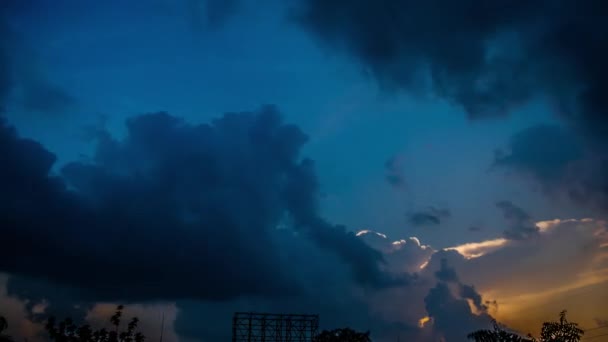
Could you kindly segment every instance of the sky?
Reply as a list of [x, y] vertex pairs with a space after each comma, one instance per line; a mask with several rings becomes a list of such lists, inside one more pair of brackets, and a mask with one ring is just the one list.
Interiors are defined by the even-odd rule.
[[555, 319], [563, 309], [591, 335], [606, 331], [608, 289], [608, 87], [607, 5], [600, 1], [548, 0], [524, 1], [294, 0], [134, 0], [0, 0], [0, 277], [0, 315], [7, 317], [11, 336], [44, 341], [43, 323], [51, 314], [102, 325], [117, 304], [126, 304], [126, 315], [137, 315], [150, 340], [159, 338], [161, 317], [165, 315], [165, 341], [218, 341], [230, 338], [232, 312], [319, 313], [322, 329], [348, 327], [371, 332], [374, 341], [464, 341], [469, 332], [490, 327], [493, 318], [515, 332], [538, 334], [543, 321]]

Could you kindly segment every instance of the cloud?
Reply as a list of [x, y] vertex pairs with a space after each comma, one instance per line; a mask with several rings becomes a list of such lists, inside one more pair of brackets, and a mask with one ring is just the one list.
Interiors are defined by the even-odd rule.
[[[384, 253], [390, 270], [396, 273], [415, 268], [416, 278], [408, 287], [385, 289], [367, 296], [373, 305], [372, 307], [387, 320], [409, 322], [418, 325], [418, 334], [414, 336], [410, 333], [404, 337], [414, 340], [431, 341], [443, 339], [448, 340], [461, 340], [472, 331], [488, 327], [492, 318], [488, 313], [488, 307], [491, 303], [478, 292], [475, 286], [465, 284], [461, 281], [456, 269], [450, 265], [452, 251], [437, 251], [430, 246], [421, 244], [417, 238], [413, 237], [407, 239], [392, 241], [384, 234], [365, 229], [357, 234], [364, 241]], [[419, 267], [428, 262], [432, 263], [432, 267]], [[386, 340], [396, 339], [395, 334]]]
[[[204, 297], [196, 300], [184, 298], [175, 303], [157, 304], [169, 308], [174, 307], [177, 313], [173, 325], [176, 334], [181, 338], [200, 340], [216, 340], [220, 338], [229, 338], [231, 317], [234, 311], [301, 312], [312, 312], [321, 314], [322, 328], [349, 326], [362, 330], [370, 329], [375, 339], [382, 341], [394, 340], [395, 336], [421, 341], [436, 340], [441, 337], [452, 340], [471, 330], [489, 327], [488, 307], [496, 308], [499, 304], [493, 304], [492, 297], [483, 296], [476, 286], [468, 285], [458, 273], [465, 269], [465, 276], [469, 276], [468, 268], [463, 268], [464, 258], [455, 258], [457, 251], [437, 251], [414, 238], [392, 241], [384, 234], [366, 230], [353, 235], [362, 242], [369, 245], [382, 254], [385, 261], [385, 270], [396, 276], [418, 272], [415, 277], [410, 276], [408, 285], [377, 288], [362, 291], [360, 285], [352, 281], [352, 272], [331, 248], [320, 248], [315, 240], [301, 237], [302, 233], [282, 228], [272, 239], [277, 244], [276, 257], [292, 265], [298, 265], [297, 269], [290, 268], [291, 281], [299, 285], [300, 291], [274, 296], [249, 294], [227, 298], [209, 300]], [[80, 300], [78, 292], [61, 285], [40, 282], [30, 284], [21, 277], [14, 277], [13, 284], [10, 288], [9, 294], [26, 302], [32, 307], [44, 303], [50, 306], [35, 318], [40, 319], [50, 312], [67, 312], [82, 318], [84, 307], [87, 318], [99, 316], [100, 304]], [[543, 234], [554, 232], [558, 224], [551, 222], [543, 225], [548, 227]], [[426, 316], [431, 318], [423, 327], [418, 327], [418, 319]], [[201, 317], [205, 317], [206, 325], [195, 324]], [[430, 265], [424, 269], [419, 266], [430, 259]], [[153, 329], [149, 336], [155, 336], [157, 330]], [[76, 310], [69, 305], [78, 304]], [[275, 280], [271, 278], [265, 278], [266, 282]], [[60, 304], [52, 306], [55, 301]]]
[[[466, 258], [466, 253], [452, 253], [457, 250], [450, 248], [439, 253], [456, 269], [463, 279], [485, 289], [492, 288], [503, 288], [503, 286], [494, 286], [510, 278], [525, 278], [535, 283], [520, 284], [515, 281], [508, 281], [504, 285], [510, 287], [509, 292], [514, 294], [529, 291], [542, 291], [555, 286], [578, 283], [576, 278], [587, 272], [599, 272], [598, 266], [602, 266], [601, 261], [606, 249], [604, 245], [607, 241], [606, 222], [588, 219], [579, 220], [556, 220], [536, 222], [537, 226], [541, 227], [537, 239], [523, 240], [507, 240], [497, 248], [477, 258]], [[439, 261], [436, 265], [429, 265], [430, 269], [440, 269]], [[490, 271], [500, 269], [500, 273]], [[556, 272], [555, 268], [559, 268], [560, 272]], [[474, 273], [482, 277], [475, 277]], [[483, 245], [488, 241], [479, 243]]]
[[14, 337], [19, 336], [33, 336], [43, 331], [43, 327], [23, 318], [28, 315], [28, 313], [24, 303], [16, 298], [8, 296], [6, 292], [6, 287], [9, 277], [8, 275], [0, 273], [0, 306], [2, 309], [2, 316], [6, 318], [8, 322], [8, 329], [4, 333]]
[[439, 281], [446, 282], [458, 282], [459, 280], [457, 275], [454, 269], [450, 268], [447, 263], [447, 259], [441, 259], [440, 262], [440, 268], [436, 273], [435, 271], [435, 276]]
[[[132, 313], [134, 308], [145, 326], [142, 327], [147, 337], [153, 339], [158, 338], [160, 321], [161, 309], [165, 310], [166, 315], [165, 336], [176, 334], [181, 339], [208, 341], [223, 339], [230, 339], [232, 315], [235, 311], [259, 311], [285, 313], [313, 313], [321, 315], [322, 328], [333, 328], [341, 326], [350, 326], [360, 330], [372, 329], [375, 338], [379, 339], [387, 333], [394, 337], [399, 331], [403, 336], [416, 333], [417, 329], [406, 323], [395, 324], [370, 310], [370, 305], [366, 297], [360, 294], [361, 288], [352, 281], [352, 276], [341, 260], [331, 251], [317, 248], [314, 241], [303, 239], [284, 229], [277, 237], [277, 242], [282, 246], [279, 250], [279, 259], [286, 260], [292, 265], [299, 265], [290, 268], [295, 282], [301, 285], [301, 291], [285, 296], [240, 296], [232, 299], [212, 300], [195, 300], [185, 299], [174, 302], [156, 301], [128, 302], [127, 310]], [[49, 314], [74, 317], [77, 321], [85, 318], [94, 325], [100, 317], [107, 318], [100, 309], [112, 309], [116, 303], [83, 302], [71, 289], [65, 289], [63, 285], [59, 286], [42, 282], [29, 283], [16, 277], [11, 277], [14, 286], [10, 287], [9, 295], [20, 300], [26, 305], [36, 306], [43, 301], [49, 304], [45, 311], [35, 315], [36, 321], [43, 319]], [[147, 308], [145, 312], [138, 310], [141, 306]], [[201, 318], [205, 320], [206, 324], [200, 325]], [[55, 300], [62, 301], [56, 305], [52, 305]], [[58, 294], [69, 295], [62, 298]], [[370, 292], [385, 291], [378, 289]], [[27, 340], [37, 341], [34, 337]], [[33, 317], [28, 310], [28, 317]]]
[[2, 10], [0, 14], [0, 109], [5, 109], [10, 103], [14, 103], [29, 111], [44, 113], [59, 113], [74, 105], [76, 101], [74, 97], [48, 77], [39, 58], [36, 54], [36, 50], [15, 27], [15, 18], [22, 14], [32, 10], [34, 5], [29, 1], [5, 0], [0, 6]]
[[[264, 310], [279, 312], [296, 311], [321, 313], [322, 324], [332, 327], [348, 325], [360, 327], [364, 330], [371, 326], [373, 338], [380, 340], [393, 340], [399, 335], [403, 338], [425, 341], [441, 339], [457, 340], [472, 331], [491, 327], [491, 313], [520, 332], [536, 331], [542, 320], [556, 313], [553, 307], [566, 305], [562, 298], [572, 296], [571, 292], [580, 289], [588, 290], [589, 280], [600, 285], [595, 294], [602, 289], [601, 280], [587, 274], [590, 269], [598, 271], [598, 257], [606, 238], [604, 223], [587, 220], [553, 220], [536, 223], [541, 228], [539, 238], [530, 240], [501, 240], [506, 242], [475, 258], [468, 259], [455, 250], [436, 250], [422, 244], [415, 238], [393, 241], [384, 234], [368, 230], [359, 232], [355, 235], [384, 254], [388, 269], [396, 273], [415, 267], [423, 260], [429, 260], [429, 266], [419, 270], [418, 277], [406, 287], [395, 287], [375, 290], [360, 297], [349, 291], [353, 288], [345, 285], [343, 276], [331, 276], [335, 269], [333, 265], [327, 265], [331, 270], [324, 279], [338, 282], [331, 290], [325, 286], [305, 286], [310, 291], [304, 296], [291, 297], [289, 302], [269, 299], [243, 299], [220, 303], [192, 303], [182, 306], [183, 314], [175, 323], [190, 331], [182, 335], [194, 338], [205, 336], [218, 338], [228, 336], [220, 331], [229, 329], [229, 319], [233, 310]], [[581, 324], [592, 324], [579, 315], [581, 309], [593, 318], [603, 311], [601, 305], [591, 306], [586, 302], [568, 306]], [[217, 330], [214, 323], [199, 328], [193, 321], [194, 317], [217, 316]], [[513, 317], [519, 317], [525, 309], [529, 322], [513, 321]], [[315, 306], [318, 301], [312, 298], [328, 298], [327, 306]], [[419, 318], [428, 317], [429, 321], [421, 327], [416, 328]], [[295, 248], [291, 245], [286, 251], [308, 252], [308, 248]], [[295, 260], [324, 259], [306, 254]], [[303, 273], [302, 277], [314, 281], [321, 277]], [[390, 322], [407, 322], [404, 327], [392, 327]], [[531, 311], [540, 309], [543, 316], [530, 316]], [[562, 288], [573, 283], [575, 290]], [[408, 254], [399, 254], [408, 248]]]
[[360, 63], [377, 81], [384, 90], [403, 91], [414, 94], [438, 96], [461, 107], [470, 118], [502, 116], [533, 99], [544, 99], [560, 119], [564, 127], [542, 125], [525, 130], [514, 137], [510, 145], [512, 151], [497, 156], [496, 163], [531, 176], [553, 192], [556, 184], [561, 193], [583, 206], [595, 209], [603, 214], [608, 206], [608, 113], [607, 87], [608, 67], [603, 61], [608, 59], [608, 25], [604, 19], [608, 14], [608, 4], [570, 0], [463, 2], [444, 0], [429, 3], [410, 0], [388, 0], [380, 2], [371, 0], [299, 0], [294, 7], [294, 20], [328, 49], [344, 52]]
[[382, 255], [366, 245], [342, 227], [334, 227], [318, 217], [316, 209], [318, 193], [311, 162], [300, 157], [298, 152], [307, 138], [297, 127], [282, 123], [280, 115], [272, 106], [256, 112], [228, 113], [209, 124], [191, 125], [166, 113], [155, 113], [138, 116], [127, 121], [127, 136], [120, 141], [100, 131], [97, 151], [91, 162], [70, 162], [61, 171], [61, 177], [50, 172], [56, 157], [35, 141], [20, 138], [5, 122], [0, 127], [0, 160], [4, 166], [0, 172], [1, 195], [0, 219], [4, 223], [0, 229], [6, 247], [0, 251], [0, 270], [24, 277], [42, 278], [68, 286], [84, 298], [99, 300], [143, 300], [192, 298], [222, 300], [244, 295], [259, 296], [289, 295], [301, 290], [294, 280], [291, 263], [279, 257], [281, 246], [276, 228], [287, 214], [292, 220], [294, 229], [304, 238], [314, 240], [316, 248], [326, 249], [341, 261], [360, 284], [371, 287], [388, 286], [398, 281], [387, 276], [381, 269]]
[[582, 147], [573, 134], [562, 126], [541, 124], [527, 128], [515, 134], [510, 140], [508, 147], [508, 151], [497, 151], [495, 158], [495, 165], [500, 166], [506, 166], [524, 172], [529, 172], [530, 176], [550, 182], [559, 182], [564, 170], [571, 163], [579, 159], [583, 156], [583, 152]]
[[472, 303], [477, 311], [485, 311], [489, 308], [483, 303], [482, 296], [478, 293], [473, 285], [469, 285], [461, 284], [460, 289], [460, 296], [464, 298], [472, 301]]
[[431, 246], [422, 244], [418, 238], [414, 237], [392, 241], [384, 234], [368, 230], [362, 230], [355, 235], [371, 247], [382, 253], [388, 269], [397, 274], [401, 273], [412, 274], [419, 272], [423, 264], [428, 261], [432, 254], [436, 252]]
[[503, 212], [503, 216], [509, 225], [508, 229], [504, 231], [505, 238], [515, 240], [520, 240], [532, 238], [538, 234], [539, 229], [532, 220], [528, 213], [521, 208], [508, 201], [500, 201], [495, 204]]
[[[606, 92], [604, 81], [608, 70], [602, 61], [608, 54], [605, 42], [608, 26], [602, 20], [608, 9], [604, 4], [588, 3], [582, 6], [578, 2], [569, 0], [507, 3], [503, 1], [490, 3], [441, 1], [431, 4], [408, 1], [389, 0], [381, 3], [369, 0], [345, 1], [301, 0], [295, 8], [297, 21], [314, 36], [331, 48], [343, 50], [355, 57], [383, 84], [413, 91], [423, 83], [428, 83], [433, 92], [463, 106], [471, 117], [498, 115], [508, 112], [511, 107], [542, 93], [550, 93], [564, 103], [574, 103], [574, 110], [582, 114], [579, 122], [589, 124], [593, 118], [601, 121], [603, 125], [585, 128], [599, 133], [606, 130], [605, 103], [600, 95]], [[568, 118], [577, 119], [575, 113], [567, 113]], [[558, 78], [555, 73], [556, 68], [560, 70]]]
[[[285, 248], [281, 248], [281, 256], [297, 267], [291, 267], [303, 290], [295, 295], [282, 298], [263, 297], [241, 297], [221, 302], [203, 301], [180, 301], [177, 306], [179, 310], [175, 325], [177, 332], [181, 338], [205, 341], [230, 340], [232, 316], [235, 311], [247, 311], [286, 313], [309, 313], [320, 314], [321, 329], [349, 326], [359, 330], [372, 330], [374, 337], [379, 339], [385, 333], [390, 333], [396, 329], [404, 333], [414, 329], [403, 322], [397, 329], [380, 315], [371, 311], [367, 296], [363, 295], [350, 278], [348, 271], [338, 259], [334, 257], [331, 251], [315, 248], [313, 241], [295, 238], [290, 234], [284, 236], [282, 242]], [[204, 316], [207, 324], [200, 325], [200, 318]], [[365, 293], [374, 293], [385, 290], [376, 289]]]
[[580, 205], [596, 209], [603, 213], [608, 206], [608, 177], [606, 177], [608, 166], [607, 156], [600, 147], [586, 141], [572, 131], [558, 125], [538, 125], [526, 129], [514, 135], [507, 146], [507, 151], [499, 151], [495, 157], [494, 166], [505, 170], [512, 171], [519, 175], [540, 185], [543, 191], [548, 195], [557, 199], [565, 198]]
[[[483, 302], [497, 319], [523, 332], [535, 332], [543, 321], [565, 307], [575, 315], [578, 322], [583, 326], [591, 326], [594, 318], [603, 312], [603, 307], [593, 301], [606, 296], [605, 287], [608, 282], [608, 265], [605, 261], [607, 256], [608, 236], [606, 222], [591, 219], [538, 221], [539, 232], [536, 238], [524, 240], [512, 240], [500, 239], [505, 242], [485, 252], [478, 257], [470, 258], [470, 251], [455, 248], [439, 251], [433, 255], [425, 271], [436, 272], [444, 268], [440, 259], [444, 259], [454, 269], [462, 283], [475, 285], [475, 289], [483, 298]], [[477, 243], [488, 246], [492, 240]], [[496, 305], [492, 304], [496, 299]]]
[[[345, 290], [341, 282], [332, 290], [337, 292], [332, 296], [327, 288], [317, 286], [316, 290], [327, 294], [307, 293], [312, 297], [295, 297], [287, 304], [283, 301], [270, 301], [266, 299], [238, 300], [227, 305], [219, 304], [189, 305], [183, 316], [185, 328], [196, 326], [188, 317], [205, 317], [213, 313], [228, 319], [233, 309], [240, 308], [281, 312], [289, 309], [304, 312], [315, 309], [321, 312], [322, 322], [330, 327], [354, 324], [363, 328], [372, 327], [373, 336], [379, 340], [394, 340], [396, 335], [422, 341], [439, 339], [456, 340], [472, 331], [491, 327], [492, 316], [507, 320], [511, 329], [521, 332], [535, 331], [545, 318], [554, 314], [553, 307], [563, 305], [562, 296], [569, 296], [573, 288], [562, 288], [573, 283], [575, 289], [587, 289], [588, 284], [602, 284], [600, 279], [592, 278], [601, 274], [597, 258], [605, 247], [601, 247], [606, 241], [605, 223], [585, 219], [581, 220], [556, 220], [536, 222], [539, 229], [539, 238], [529, 240], [509, 240], [502, 238], [475, 243], [464, 244], [453, 249], [437, 250], [423, 244], [416, 238], [393, 241], [385, 234], [369, 230], [359, 231], [356, 236], [383, 254], [389, 270], [397, 274], [418, 267], [418, 277], [406, 287], [396, 287], [375, 290], [364, 294], [365, 301]], [[509, 319], [515, 310], [533, 310], [525, 305], [531, 305], [537, 309], [548, 305], [539, 322], [523, 324]], [[325, 297], [338, 299], [340, 304], [332, 302], [326, 307], [312, 307], [313, 298]], [[392, 321], [409, 323], [398, 329], [388, 330]], [[371, 324], [366, 318], [352, 313], [361, 311], [371, 314]], [[590, 309], [589, 316], [596, 317], [601, 305]], [[419, 318], [428, 317], [429, 321], [416, 329]], [[421, 270], [418, 265], [428, 259], [429, 265]], [[229, 324], [224, 320], [219, 324], [229, 329]], [[309, 279], [318, 279], [318, 276], [302, 275]], [[588, 270], [595, 270], [595, 276], [588, 275]], [[202, 336], [191, 330], [191, 337]], [[546, 304], [557, 300], [556, 306]], [[302, 260], [312, 258], [303, 254]], [[290, 248], [288, 250], [308, 250], [297, 248]], [[199, 330], [212, 330], [202, 326]], [[474, 258], [464, 257], [474, 253]]]
[[[467, 335], [471, 332], [487, 327], [493, 318], [486, 313], [487, 308], [482, 302], [482, 296], [477, 292], [473, 286], [462, 284], [459, 280], [455, 270], [449, 267], [445, 258], [440, 258], [440, 270], [434, 274], [439, 281], [434, 288], [432, 288], [424, 299], [428, 315], [432, 320], [434, 329], [447, 340], [458, 340], [465, 339]], [[450, 285], [455, 285], [457, 290], [455, 292]]]
[[59, 285], [45, 279], [28, 277], [11, 276], [6, 283], [6, 295], [22, 302], [25, 313], [25, 318], [33, 324], [44, 324], [49, 315], [54, 315], [57, 317], [69, 317], [80, 322], [85, 319], [89, 311], [93, 309], [95, 305], [94, 301], [88, 299], [81, 295], [80, 289], [69, 286]]
[[509, 240], [502, 238], [498, 238], [496, 239], [488, 240], [480, 242], [472, 242], [466, 243], [453, 247], [446, 248], [446, 250], [454, 250], [468, 259], [480, 257], [488, 253], [490, 253], [503, 247], [507, 244]]
[[[233, 311], [258, 311], [280, 313], [318, 313], [320, 318], [320, 329], [334, 329], [338, 327], [349, 327], [362, 331], [370, 330], [374, 340], [383, 341], [389, 341], [399, 334], [403, 337], [418, 337], [419, 330], [416, 326], [401, 322], [393, 322], [387, 321], [370, 312], [369, 306], [364, 299], [349, 299], [348, 296], [340, 295], [340, 301], [329, 298], [327, 303], [319, 302], [319, 298], [310, 297], [298, 298], [290, 302], [266, 302], [258, 300], [243, 300], [220, 304], [208, 303], [179, 303], [180, 308], [175, 324], [180, 337], [186, 339], [209, 341], [230, 340]], [[201, 317], [205, 317], [208, 324], [200, 324]]]
[[[393, 321], [371, 310], [369, 296], [387, 290], [381, 289], [361, 292], [349, 279], [346, 269], [332, 255], [330, 251], [313, 248], [305, 245], [315, 243], [301, 239], [290, 239], [287, 248], [281, 250], [282, 257], [289, 259], [292, 264], [298, 266], [293, 268], [303, 290], [296, 295], [283, 298], [242, 297], [222, 302], [209, 302], [180, 301], [178, 305], [179, 311], [175, 325], [180, 337], [187, 339], [210, 341], [230, 339], [231, 331], [232, 314], [237, 311], [249, 311], [283, 313], [310, 313], [319, 314], [321, 329], [330, 329], [347, 326], [360, 330], [371, 330], [375, 339], [382, 341], [385, 335], [394, 336], [395, 330], [408, 335], [418, 332], [415, 327], [405, 322], [393, 325]], [[207, 324], [200, 325], [200, 317], [205, 317]], [[307, 267], [308, 263], [315, 263], [314, 267]], [[392, 291], [398, 287], [391, 287]]]
[[408, 215], [408, 219], [411, 224], [415, 226], [420, 226], [437, 225], [441, 224], [442, 220], [451, 216], [450, 210], [446, 209], [439, 209], [434, 207], [430, 207], [426, 210], [420, 211], [412, 213]]

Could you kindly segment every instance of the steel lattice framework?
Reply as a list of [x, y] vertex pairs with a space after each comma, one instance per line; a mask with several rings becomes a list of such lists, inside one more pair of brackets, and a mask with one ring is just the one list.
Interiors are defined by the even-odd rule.
[[319, 320], [319, 315], [285, 314], [254, 313], [236, 312], [233, 317], [233, 323], [232, 342], [311, 342], [318, 332]]

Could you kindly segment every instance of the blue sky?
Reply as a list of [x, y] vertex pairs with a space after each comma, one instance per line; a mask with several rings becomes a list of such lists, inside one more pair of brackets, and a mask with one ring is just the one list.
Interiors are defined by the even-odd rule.
[[[153, 4], [134, 3], [130, 5], [62, 2], [58, 5], [48, 3], [20, 17], [17, 23], [36, 50], [37, 58], [45, 73], [77, 98], [77, 104], [67, 113], [20, 113], [18, 108], [9, 117], [23, 135], [38, 139], [58, 155], [60, 164], [90, 154], [90, 146], [83, 138], [83, 126], [104, 122], [114, 134], [124, 134], [124, 120], [132, 115], [163, 110], [194, 123], [205, 122], [225, 112], [250, 110], [265, 104], [276, 104], [289, 122], [297, 124], [311, 138], [303, 153], [316, 161], [326, 199], [323, 205], [329, 218], [353, 228], [376, 228], [398, 235], [417, 235], [442, 248], [502, 231], [500, 213], [493, 209], [493, 201], [504, 199], [527, 201], [535, 194], [513, 182], [507, 184], [503, 174], [489, 172], [494, 150], [503, 147], [514, 132], [541, 122], [553, 122], [551, 114], [541, 101], [526, 106], [510, 116], [478, 122], [466, 119], [459, 107], [436, 98], [421, 99], [396, 92], [384, 93], [360, 65], [347, 56], [328, 51], [286, 18], [278, 5], [256, 6], [249, 4], [218, 28], [192, 23], [184, 6], [160, 2]], [[431, 228], [415, 229], [407, 226], [406, 213], [429, 206], [454, 207], [451, 227], [437, 232]], [[406, 164], [403, 171], [408, 184], [397, 192], [386, 185], [384, 163], [394, 155], [402, 156]], [[532, 211], [539, 218], [559, 217], [560, 213], [544, 206], [540, 198]], [[491, 231], [472, 236], [466, 231], [469, 225], [484, 225]]]
[[[420, 49], [420, 57], [402, 48], [399, 37], [388, 67], [358, 49], [366, 40], [358, 35], [359, 11], [374, 2], [362, 0], [342, 5], [340, 14], [325, 6], [316, 0], [301, 0], [287, 4], [280, 1], [236, 1], [224, 19], [210, 24], [205, 6], [222, 2], [195, 0], [112, 1], [34, 0], [24, 2], [7, 2], [5, 20], [14, 39], [0, 48], [11, 57], [9, 65], [17, 81], [4, 102], [6, 120], [17, 128], [20, 136], [36, 140], [58, 157], [50, 174], [71, 178], [61, 170], [65, 165], [112, 164], [96, 156], [96, 146], [106, 146], [91, 137], [91, 128], [104, 129], [129, 151], [132, 138], [124, 121], [142, 114], [164, 111], [193, 125], [211, 122], [227, 112], [256, 112], [268, 104], [276, 105], [286, 124], [295, 124], [309, 137], [298, 155], [314, 160], [314, 172], [319, 182], [318, 203], [323, 225], [344, 224], [348, 231], [372, 230], [386, 235], [391, 242], [416, 237], [422, 244], [408, 252], [382, 240], [364, 240], [396, 263], [395, 270], [420, 270], [423, 279], [435, 282], [434, 271], [441, 269], [439, 259], [444, 258], [463, 276], [452, 285], [474, 284], [486, 300], [502, 300], [506, 311], [483, 309], [475, 315], [482, 322], [490, 314], [523, 330], [547, 315], [522, 320], [516, 309], [523, 307], [501, 277], [491, 274], [494, 267], [509, 259], [540, 266], [558, 247], [575, 229], [582, 243], [595, 243], [599, 254], [572, 257], [573, 271], [556, 286], [550, 275], [538, 276], [539, 288], [534, 294], [518, 288], [521, 294], [549, 298], [605, 282], [604, 245], [588, 236], [593, 231], [605, 230], [605, 211], [594, 204], [605, 199], [585, 186], [602, 190], [594, 178], [579, 180], [578, 175], [593, 177], [597, 158], [569, 161], [560, 178], [536, 179], [538, 169], [555, 162], [547, 157], [571, 141], [535, 142], [550, 150], [527, 159], [525, 153], [535, 148], [516, 150], [518, 133], [542, 125], [565, 127], [590, 142], [596, 133], [580, 123], [595, 123], [584, 114], [572, 117], [554, 110], [570, 100], [571, 84], [594, 84], [587, 76], [573, 77], [581, 68], [566, 69], [573, 61], [567, 52], [555, 58], [565, 71], [554, 79], [539, 70], [528, 73], [541, 81], [515, 83], [516, 87], [503, 89], [510, 108], [508, 114], [472, 119], [463, 99], [400, 84], [400, 67], [423, 70], [426, 62], [455, 66], [436, 54], [430, 42], [404, 46]], [[374, 307], [401, 315], [404, 332], [416, 325], [421, 316], [435, 317], [437, 330], [414, 335], [421, 339], [447, 335], [458, 322], [438, 323], [445, 318], [423, 300], [436, 293], [423, 286], [415, 289], [366, 290], [363, 301], [357, 294], [333, 304], [340, 309], [319, 308], [337, 324], [351, 324], [339, 318], [342, 309], [361, 305], [372, 313]], [[275, 299], [248, 297], [227, 299], [225, 304], [165, 292], [151, 302], [172, 313], [176, 328], [171, 338], [188, 341], [209, 333], [190, 329], [194, 324], [179, 311], [208, 315], [215, 309], [229, 312], [234, 306], [289, 310]], [[356, 294], [361, 289], [347, 281], [346, 262], [307, 242], [296, 241], [294, 250], [323, 259], [307, 273], [340, 285], [321, 289], [319, 297], [341, 298], [338, 294], [346, 287]], [[32, 110], [23, 99], [30, 83], [51, 84], [71, 97], [68, 105], [48, 110]], [[4, 272], [7, 291], [0, 291], [0, 303], [9, 303], [21, 315], [26, 298], [17, 288], [23, 274], [55, 285], [53, 276], [32, 274], [7, 266]], [[299, 7], [328, 12], [337, 28], [324, 26], [321, 18], [308, 29], [292, 18]], [[539, 240], [510, 238], [506, 231], [531, 227], [543, 237]], [[122, 298], [109, 296], [101, 303], [91, 302], [90, 318], [108, 311], [108, 305]], [[465, 88], [460, 74], [445, 67], [447, 89]], [[461, 249], [442, 250], [474, 242], [482, 244], [483, 257], [472, 257]], [[409, 29], [380, 21], [368, 23], [370, 33], [377, 26], [392, 40], [390, 32]], [[400, 300], [419, 301], [410, 311], [391, 308], [387, 303]], [[272, 180], [247, 159], [249, 177]], [[544, 70], [541, 51], [529, 54], [532, 67]], [[594, 142], [584, 146], [586, 159], [606, 147]], [[135, 310], [145, 317], [147, 300], [134, 300]], [[589, 279], [586, 267], [592, 265], [598, 281], [586, 283], [574, 279]], [[416, 214], [430, 214], [440, 221], [413, 222]], [[523, 102], [509, 96], [519, 90], [530, 93]], [[512, 80], [520, 81], [509, 63], [496, 75], [513, 72]], [[291, 268], [286, 277], [304, 287], [312, 286], [307, 279], [289, 278]], [[398, 187], [386, 180], [390, 172], [403, 181]], [[599, 316], [594, 313], [579, 316], [587, 325]], [[496, 252], [484, 242], [503, 238]], [[545, 230], [537, 222], [561, 219]], [[296, 307], [310, 308], [306, 299], [298, 298]], [[520, 276], [534, 275], [534, 270], [523, 267]], [[363, 265], [366, 251], [353, 253]], [[507, 151], [508, 159], [498, 157], [497, 150]], [[605, 291], [596, 288], [593, 296], [605, 296]], [[227, 145], [223, 151], [241, 156]], [[596, 120], [601, 129], [605, 111]], [[397, 81], [397, 86], [382, 83], [387, 79]], [[544, 266], [557, 270], [558, 261]], [[480, 265], [480, 273], [471, 271], [473, 265]], [[424, 63], [407, 65], [419, 57]], [[511, 204], [497, 207], [498, 201], [507, 201]], [[518, 273], [516, 265], [503, 266]], [[83, 298], [61, 299], [66, 303]], [[467, 301], [465, 297], [444, 300]], [[259, 161], [254, 148], [251, 158]]]

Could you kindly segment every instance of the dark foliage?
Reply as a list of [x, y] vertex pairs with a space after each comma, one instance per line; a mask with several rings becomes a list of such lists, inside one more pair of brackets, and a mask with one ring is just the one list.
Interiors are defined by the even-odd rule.
[[566, 312], [565, 310], [560, 313], [560, 318], [558, 322], [545, 322], [542, 327], [540, 340], [536, 340], [530, 333], [527, 337], [523, 337], [505, 330], [494, 320], [492, 330], [478, 330], [468, 335], [468, 339], [472, 339], [478, 342], [549, 342], [579, 342], [584, 333], [584, 331], [578, 327], [577, 323], [568, 322], [566, 318]]
[[370, 342], [370, 331], [364, 333], [355, 331], [349, 328], [341, 328], [343, 329], [325, 330], [323, 331], [314, 338], [313, 342]]
[[560, 318], [558, 322], [547, 322], [543, 323], [541, 334], [541, 341], [576, 342], [580, 341], [584, 331], [578, 327], [578, 323], [569, 322], [566, 318], [566, 310], [560, 312]]
[[529, 338], [525, 338], [514, 333], [509, 332], [505, 330], [495, 321], [493, 321], [493, 329], [489, 330], [479, 330], [472, 333], [467, 336], [469, 339], [473, 339], [477, 342], [523, 342], [534, 341]]
[[5, 334], [2, 332], [8, 328], [8, 323], [5, 317], [1, 316], [0, 317], [0, 342], [12, 342], [14, 341], [11, 336]]
[[112, 332], [104, 328], [95, 331], [89, 324], [76, 325], [71, 318], [67, 318], [58, 323], [54, 317], [49, 318], [45, 328], [48, 333], [51, 340], [58, 342], [144, 342], [145, 336], [140, 332], [136, 332], [139, 321], [137, 317], [133, 317], [127, 325], [126, 329], [121, 330], [121, 321], [123, 306], [119, 305], [115, 313], [109, 320], [114, 328]]

